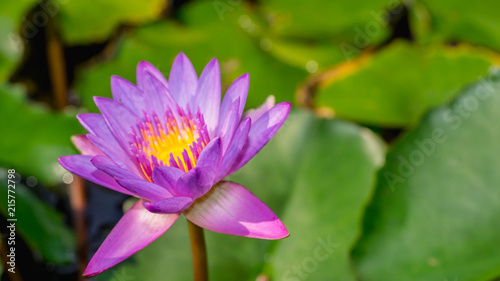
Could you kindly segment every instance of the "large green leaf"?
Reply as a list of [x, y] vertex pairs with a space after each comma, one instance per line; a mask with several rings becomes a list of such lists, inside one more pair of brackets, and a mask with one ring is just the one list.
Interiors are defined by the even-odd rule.
[[427, 110], [433, 106], [439, 105], [452, 99], [458, 90], [478, 77], [487, 73], [488, 68], [497, 60], [497, 55], [485, 50], [467, 46], [447, 47], [439, 45], [425, 46], [412, 45], [404, 41], [396, 41], [368, 59], [362, 60], [348, 68], [337, 68], [330, 73], [326, 73], [318, 88], [315, 105], [319, 107], [326, 106], [332, 108], [337, 116], [369, 124], [391, 127], [405, 126], [415, 124]]
[[36, 0], [21, 0], [19, 1], [2, 1], [0, 12], [0, 38], [3, 38], [0, 41], [0, 83], [4, 82], [9, 76], [21, 58], [24, 48], [24, 41], [28, 40], [37, 32], [41, 29], [35, 25], [29, 20], [24, 29], [21, 29], [21, 23], [29, 9], [35, 5]]
[[159, 18], [162, 12], [166, 7], [168, 1], [164, 0], [145, 0], [140, 1], [136, 0], [100, 0], [96, 1], [74, 0], [53, 0], [60, 10], [57, 14], [63, 36], [65, 41], [71, 44], [79, 44], [105, 41], [116, 28], [121, 24], [138, 24], [148, 22]]
[[[58, 264], [67, 264], [75, 262], [75, 240], [72, 232], [64, 223], [64, 219], [62, 215], [39, 199], [30, 192], [27, 187], [17, 181], [21, 179], [16, 179], [15, 188], [8, 188], [7, 175], [7, 170], [2, 170], [3, 176], [1, 176], [0, 189], [0, 199], [2, 203], [0, 206], [0, 210], [3, 216], [8, 219], [18, 219], [14, 222], [16, 230], [33, 250], [39, 253], [43, 257], [45, 262], [52, 262]], [[13, 209], [7, 210], [7, 199], [12, 200], [13, 196], [8, 198], [8, 194], [15, 196], [14, 216], [9, 216]], [[7, 191], [16, 191], [14, 193]]]
[[[313, 280], [354, 280], [354, 274], [349, 266], [350, 249], [360, 232], [362, 213], [374, 186], [376, 171], [383, 161], [383, 149], [379, 140], [368, 130], [343, 121], [333, 120], [320, 120], [305, 112], [293, 112], [281, 130], [263, 151], [230, 179], [243, 184], [273, 209], [289, 229], [291, 236], [283, 240], [276, 242], [232, 236], [206, 231], [210, 275], [212, 280], [239, 280], [253, 280], [262, 271], [276, 279], [287, 278], [295, 265], [301, 268]], [[165, 235], [137, 254], [132, 263], [125, 263], [103, 276], [102, 281], [123, 271], [132, 277], [139, 276], [144, 280], [168, 279], [173, 280], [188, 280], [192, 278], [189, 244], [185, 223], [183, 217]], [[324, 245], [315, 261], [319, 267], [313, 272], [308, 272], [309, 260], [315, 257], [315, 249]]]
[[[292, 100], [295, 89], [300, 81], [306, 77], [307, 73], [306, 68], [300, 69], [283, 64], [261, 49], [259, 41], [238, 25], [239, 18], [243, 15], [243, 11], [239, 9], [225, 14], [224, 22], [220, 20], [212, 6], [212, 2], [206, 1], [187, 6], [182, 16], [187, 23], [182, 25], [172, 21], [165, 21], [138, 28], [126, 36], [121, 44], [117, 57], [111, 61], [94, 67], [85, 71], [77, 87], [85, 106], [93, 111], [97, 111], [91, 96], [111, 96], [110, 85], [110, 76], [114, 74], [121, 76], [135, 82], [135, 68], [137, 63], [142, 60], [149, 61], [159, 68], [168, 78], [168, 73], [175, 56], [180, 52], [185, 52], [194, 65], [199, 75], [206, 64], [215, 56], [219, 59], [224, 86], [226, 87], [235, 79], [246, 72], [251, 74], [250, 92], [247, 102], [247, 107], [255, 107], [261, 104], [268, 95], [274, 94], [278, 101]], [[197, 22], [198, 18], [203, 16], [207, 20], [202, 26]]]
[[74, 115], [57, 114], [34, 104], [28, 103], [22, 90], [11, 85], [5, 84], [0, 86], [0, 120], [0, 130], [4, 133], [0, 139], [0, 146], [3, 150], [0, 154], [0, 166], [15, 169], [25, 176], [35, 176], [40, 182], [51, 185], [61, 182], [63, 171], [57, 161], [57, 157], [75, 153], [73, 146], [70, 141], [70, 135], [84, 132]]
[[[350, 35], [347, 42], [351, 42], [354, 40], [353, 36], [366, 37], [370, 41], [376, 42], [382, 37], [387, 34], [386, 16], [389, 10], [393, 10], [397, 7], [398, 1], [376, 0], [351, 1], [347, 0], [329, 1], [330, 0], [314, 1], [306, 1], [294, 0], [290, 1], [282, 0], [270, 0], [262, 2], [262, 9], [264, 14], [268, 20], [270, 26], [274, 33], [290, 37], [295, 37], [311, 39], [318, 39], [333, 38], [339, 35]], [[401, 13], [401, 9], [397, 9], [397, 13]]]
[[377, 190], [372, 203], [366, 212], [363, 237], [353, 253], [362, 280], [439, 280], [488, 281], [500, 276], [500, 225], [497, 220], [500, 209], [500, 174], [497, 169], [500, 165], [500, 131], [498, 127], [500, 100], [500, 74], [496, 73], [487, 79], [482, 79], [471, 87], [466, 88], [460, 96], [449, 105], [438, 108], [425, 117], [420, 126], [400, 140], [387, 157], [387, 165], [379, 173]]
[[489, 0], [478, 2], [463, 0], [442, 0], [438, 1], [426, 0], [419, 0], [412, 6], [412, 28], [415, 33], [417, 38], [423, 42], [434, 41], [432, 40], [453, 42], [460, 41], [465, 41], [489, 47], [500, 51], [500, 31], [498, 27], [500, 24], [500, 19], [497, 12], [500, 8], [500, 2], [493, 0]]

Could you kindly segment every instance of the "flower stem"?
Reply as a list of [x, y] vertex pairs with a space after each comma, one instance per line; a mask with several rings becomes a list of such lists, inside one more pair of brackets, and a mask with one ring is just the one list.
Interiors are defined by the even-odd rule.
[[208, 281], [208, 274], [207, 261], [205, 241], [204, 236], [203, 229], [198, 226], [187, 220], [189, 233], [190, 237], [192, 254], [193, 260], [193, 265], [194, 281]]

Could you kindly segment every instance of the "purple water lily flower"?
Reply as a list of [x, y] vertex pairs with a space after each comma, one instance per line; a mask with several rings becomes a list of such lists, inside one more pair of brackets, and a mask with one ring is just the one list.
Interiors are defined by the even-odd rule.
[[137, 69], [137, 86], [117, 76], [111, 78], [112, 99], [100, 97], [93, 98], [102, 114], [89, 113], [78, 115], [78, 119], [90, 134], [74, 136], [71, 140], [83, 155], [72, 155], [59, 158], [59, 162], [65, 169], [90, 181], [119, 192], [141, 198], [124, 215], [105, 240], [87, 266], [84, 275], [91, 276], [101, 273], [148, 245], [166, 231], [177, 219], [181, 213], [193, 223], [208, 230], [234, 235], [265, 239], [279, 239], [287, 237], [289, 233], [277, 216], [261, 201], [243, 186], [233, 182], [221, 180], [241, 168], [271, 139], [284, 122], [289, 113], [291, 105], [285, 102], [274, 105], [274, 98], [269, 98], [259, 108], [243, 113], [249, 86], [249, 75], [245, 74], [234, 81], [227, 91], [221, 104], [221, 91], [219, 66], [216, 58], [209, 62], [199, 78], [188, 58], [181, 52], [174, 61], [168, 81], [154, 66], [147, 62], [139, 62]]

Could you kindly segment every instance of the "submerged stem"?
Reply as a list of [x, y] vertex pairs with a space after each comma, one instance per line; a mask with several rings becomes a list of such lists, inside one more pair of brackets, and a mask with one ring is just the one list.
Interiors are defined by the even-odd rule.
[[190, 238], [193, 261], [193, 265], [194, 281], [208, 281], [208, 273], [207, 262], [206, 249], [204, 237], [203, 229], [198, 226], [187, 220]]

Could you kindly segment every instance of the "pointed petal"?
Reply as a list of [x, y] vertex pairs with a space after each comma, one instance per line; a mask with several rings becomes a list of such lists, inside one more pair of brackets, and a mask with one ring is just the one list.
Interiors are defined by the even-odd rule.
[[73, 143], [78, 150], [79, 151], [84, 155], [88, 155], [92, 156], [99, 155], [104, 155], [102, 151], [97, 147], [88, 139], [86, 135], [75, 135], [71, 137], [72, 144]]
[[176, 182], [185, 172], [179, 169], [174, 167], [162, 166], [156, 166], [153, 170], [152, 178], [154, 183], [161, 186], [165, 188], [174, 195], [177, 195], [176, 188]]
[[249, 75], [250, 74], [246, 73], [235, 80], [230, 86], [226, 92], [223, 99], [220, 110], [220, 117], [219, 122], [221, 123], [225, 119], [231, 105], [239, 98], [240, 102], [238, 112], [238, 121], [241, 117], [245, 106], [249, 85]]
[[206, 147], [202, 150], [196, 164], [197, 167], [209, 167], [213, 169], [214, 171], [218, 169], [220, 162], [221, 155], [222, 151], [222, 143], [221, 139], [218, 137], [209, 142]]
[[175, 108], [176, 104], [174, 100], [171, 96], [169, 90], [165, 85], [149, 72], [143, 73], [143, 81], [144, 83], [143, 88], [145, 96], [148, 106], [147, 112], [151, 114], [153, 112], [157, 114], [158, 116], [163, 117], [168, 107], [171, 109]]
[[251, 118], [247, 118], [241, 122], [237, 130], [234, 135], [229, 147], [224, 155], [218, 170], [216, 178], [214, 182], [218, 182], [222, 179], [230, 174], [231, 168], [242, 150], [247, 140], [248, 135], [251, 127]]
[[137, 84], [140, 89], [145, 89], [146, 85], [149, 81], [148, 82], [146, 78], [145, 79], [146, 75], [150, 75], [154, 77], [168, 89], [168, 85], [167, 81], [165, 77], [155, 66], [150, 63], [146, 61], [142, 61], [138, 63], [136, 70], [136, 76]]
[[95, 103], [101, 112], [110, 130], [124, 151], [129, 151], [129, 142], [130, 138], [129, 134], [132, 133], [132, 128], [135, 128], [138, 118], [129, 108], [122, 104], [118, 102], [108, 98], [98, 97], [94, 97]]
[[143, 207], [144, 200], [140, 200], [135, 203], [131, 209], [127, 211], [105, 240], [93, 257], [85, 270], [83, 275], [87, 277], [99, 274], [117, 264], [143, 248], [159, 237], [176, 221], [179, 216], [178, 214], [170, 214], [168, 215], [151, 213]]
[[233, 182], [220, 182], [212, 188], [210, 192], [203, 197], [199, 199], [188, 209], [184, 213], [187, 219], [199, 226], [217, 232], [241, 236], [265, 239], [279, 239], [287, 237], [289, 233], [277, 216], [260, 200], [243, 186]]
[[141, 179], [125, 178], [115, 178], [118, 183], [124, 188], [135, 194], [139, 197], [146, 199], [150, 201], [156, 201], [171, 197], [173, 196], [168, 190], [163, 187], [153, 183]]
[[214, 182], [215, 177], [220, 163], [221, 157], [222, 144], [220, 138], [217, 138], [213, 140], [204, 148], [199, 157], [195, 167], [180, 177], [176, 184], [176, 192], [181, 196], [191, 197], [195, 199], [202, 196], [209, 191]]
[[127, 107], [134, 112], [141, 112], [147, 108], [143, 92], [135, 85], [129, 81], [121, 77], [113, 75], [111, 78], [111, 90], [113, 95], [113, 99], [123, 104]]
[[222, 153], [224, 154], [227, 150], [232, 139], [235, 131], [239, 123], [240, 119], [238, 115], [239, 102], [239, 98], [237, 98], [228, 111], [225, 118], [221, 123], [219, 135], [221, 139], [223, 144]]
[[203, 115], [203, 116], [209, 132], [209, 136], [213, 138], [217, 132], [219, 117], [219, 111], [221, 100], [221, 90], [220, 71], [218, 62], [214, 57], [207, 65], [203, 71], [198, 82], [197, 89], [194, 99], [194, 108], [191, 108], [193, 112], [197, 112], [198, 107]]
[[171, 94], [173, 97], [181, 107], [185, 108], [193, 98], [196, 92], [198, 82], [198, 78], [194, 68], [192, 64], [189, 60], [184, 53], [179, 53], [175, 59], [173, 64], [171, 70], [169, 77]]
[[89, 133], [94, 135], [102, 139], [106, 139], [109, 142], [114, 142], [114, 144], [118, 144], [116, 139], [110, 130], [104, 118], [101, 114], [93, 113], [86, 113], [77, 115], [77, 118], [81, 124]]
[[193, 199], [188, 197], [173, 197], [157, 201], [143, 203], [144, 207], [149, 211], [153, 213], [167, 214], [171, 214], [180, 213], [192, 205]]
[[215, 176], [213, 169], [209, 167], [195, 167], [180, 177], [176, 184], [176, 191], [179, 196], [188, 197], [195, 199], [200, 197], [207, 193], [210, 189], [212, 187]]
[[108, 143], [104, 140], [92, 134], [88, 134], [87, 137], [90, 141], [104, 153], [108, 158], [112, 160], [115, 164], [123, 169], [129, 170], [133, 173], [143, 178], [143, 173], [139, 169], [135, 161], [131, 161], [131, 154], [127, 153], [121, 148], [119, 144], [114, 144], [114, 142]]
[[82, 155], [71, 155], [58, 158], [60, 164], [68, 171], [94, 183], [125, 194], [135, 196], [133, 193], [125, 189], [116, 182], [114, 178], [96, 168], [90, 161], [94, 156]]
[[136, 164], [132, 159], [128, 150], [124, 150], [111, 131], [102, 115], [93, 113], [88, 113], [76, 116], [82, 125], [91, 135], [87, 135], [88, 139], [106, 155], [113, 160], [120, 166], [124, 168], [127, 168], [138, 174], [141, 174]]
[[291, 104], [287, 102], [283, 102], [276, 105], [260, 117], [257, 121], [253, 122], [246, 143], [234, 164], [229, 173], [232, 173], [240, 168], [248, 162], [253, 156], [259, 152], [276, 133], [285, 121], [289, 113], [291, 106]]
[[265, 101], [262, 105], [255, 109], [251, 109], [245, 112], [243, 115], [242, 119], [249, 117], [250, 117], [255, 124], [256, 119], [257, 120], [275, 105], [275, 97], [271, 94]]
[[137, 175], [126, 169], [124, 169], [116, 165], [112, 160], [105, 156], [99, 155], [93, 157], [90, 161], [95, 167], [111, 176], [111, 177], [116, 178], [128, 178], [141, 180], [142, 178]]

